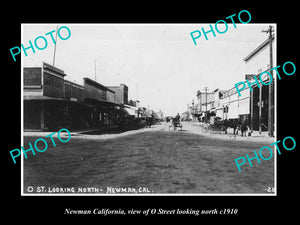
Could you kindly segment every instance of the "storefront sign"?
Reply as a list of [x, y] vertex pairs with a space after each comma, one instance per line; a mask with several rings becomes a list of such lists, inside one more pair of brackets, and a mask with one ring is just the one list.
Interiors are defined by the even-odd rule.
[[78, 102], [77, 101], [79, 100], [77, 98], [71, 97], [70, 96], [70, 101]]

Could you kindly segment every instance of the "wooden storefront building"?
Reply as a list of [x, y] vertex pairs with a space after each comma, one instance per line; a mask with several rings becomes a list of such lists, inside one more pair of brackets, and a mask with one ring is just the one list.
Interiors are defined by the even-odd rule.
[[88, 78], [84, 78], [84, 84], [83, 86], [64, 79], [66, 75], [63, 70], [46, 63], [43, 63], [42, 67], [25, 67], [23, 71], [23, 122], [25, 131], [35, 130], [42, 131], [56, 131], [61, 128], [66, 128], [70, 130], [78, 130], [100, 128], [118, 125], [120, 119], [124, 113], [122, 105], [114, 103], [115, 96], [113, 91], [101, 84]]

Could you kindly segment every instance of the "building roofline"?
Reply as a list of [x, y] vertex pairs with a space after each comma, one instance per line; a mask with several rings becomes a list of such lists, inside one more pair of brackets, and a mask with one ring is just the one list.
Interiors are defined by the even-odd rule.
[[119, 88], [121, 86], [107, 86], [107, 88]]
[[112, 86], [106, 86], [109, 88], [119, 88], [123, 86], [127, 87], [128, 89], [128, 86], [124, 84], [120, 84], [119, 86], [114, 85]]
[[84, 79], [84, 84], [86, 81], [97, 87], [102, 88], [102, 89], [112, 91], [110, 89], [102, 84], [99, 83], [87, 77], [82, 78]]
[[84, 88], [84, 86], [76, 83], [75, 82], [64, 79], [65, 84], [66, 83], [69, 83], [71, 85], [78, 86], [76, 87]]
[[47, 70], [53, 72], [62, 76], [62, 77], [66, 76], [66, 75], [63, 70], [60, 69], [45, 62], [43, 62], [43, 64], [42, 68], [47, 71]]

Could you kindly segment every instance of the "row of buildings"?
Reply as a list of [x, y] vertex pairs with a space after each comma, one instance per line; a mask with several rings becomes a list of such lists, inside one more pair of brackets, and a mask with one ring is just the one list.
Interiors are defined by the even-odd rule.
[[83, 77], [83, 86], [65, 79], [66, 75], [63, 70], [43, 62], [41, 67], [27, 67], [23, 68], [23, 113], [24, 131], [36, 130], [43, 131], [50, 131], [62, 128], [66, 128], [70, 130], [77, 130], [105, 128], [120, 126], [124, 126], [129, 117], [141, 117], [150, 116], [154, 112], [143, 107], [139, 107], [139, 101], [128, 100], [128, 88], [124, 83], [117, 86], [105, 86], [87, 77]]
[[[272, 85], [258, 87], [256, 83], [251, 86], [252, 90], [251, 92], [247, 84], [245, 89], [240, 92], [241, 96], [239, 96], [235, 87], [234, 86], [228, 90], [218, 89], [211, 91], [198, 91], [196, 95], [197, 101], [193, 100], [191, 105], [188, 105], [187, 111], [182, 114], [182, 117], [189, 121], [190, 119], [209, 122], [210, 116], [218, 116], [221, 120], [244, 121], [247, 123], [251, 130], [264, 131], [269, 131], [269, 135], [273, 136], [272, 132], [274, 129], [274, 89]], [[254, 76], [256, 76], [259, 81], [259, 75], [265, 71], [270, 71], [271, 66], [270, 61], [270, 55], [272, 58], [273, 62], [276, 62], [276, 54], [272, 54], [276, 48], [274, 48], [274, 37], [273, 37], [266, 40], [262, 43], [248, 55], [243, 59], [246, 64], [247, 70], [245, 74], [245, 79], [249, 79], [249, 83], [254, 83]], [[269, 76], [261, 76], [264, 83], [269, 83]], [[269, 96], [271, 92], [273, 103], [271, 103], [271, 107], [269, 107]], [[271, 128], [269, 122], [270, 117], [272, 119]], [[270, 40], [272, 40], [272, 44], [270, 44]], [[240, 82], [239, 79], [236, 83]]]

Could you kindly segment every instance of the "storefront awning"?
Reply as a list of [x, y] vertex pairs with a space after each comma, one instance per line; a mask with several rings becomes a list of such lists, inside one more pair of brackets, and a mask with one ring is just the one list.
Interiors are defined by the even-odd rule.
[[137, 111], [138, 111], [138, 108], [130, 105], [124, 104], [123, 105], [125, 110], [129, 115], [134, 116], [135, 116]]
[[104, 106], [108, 107], [109, 106], [114, 106], [112, 107], [116, 106], [120, 106], [120, 105], [115, 103], [103, 101], [98, 100], [89, 98], [86, 98], [85, 101], [85, 103], [91, 104], [99, 106]]
[[53, 100], [60, 101], [64, 101], [64, 99], [60, 98], [56, 98], [47, 96], [43, 96], [37, 95], [38, 96], [32, 95], [29, 96], [25, 95], [23, 96], [23, 100], [51, 100], [49, 101]]
[[132, 116], [135, 116], [136, 114], [136, 110], [133, 110], [135, 109], [124, 107], [126, 108], [124, 108], [127, 113]]

